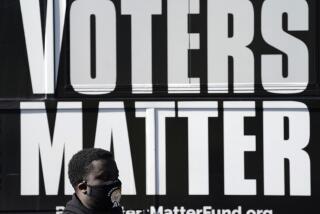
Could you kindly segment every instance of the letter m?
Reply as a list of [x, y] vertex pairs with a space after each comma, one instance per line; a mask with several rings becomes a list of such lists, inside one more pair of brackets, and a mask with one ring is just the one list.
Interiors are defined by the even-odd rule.
[[41, 160], [45, 191], [46, 195], [56, 195], [58, 194], [62, 163], [64, 159], [64, 177], [65, 195], [72, 194], [73, 190], [71, 185], [69, 183], [67, 174], [68, 170], [68, 163], [74, 153], [82, 149], [82, 107], [80, 102], [62, 102], [58, 103], [52, 139], [51, 140], [47, 114], [44, 102], [21, 102], [20, 106], [21, 112], [21, 195], [39, 195], [40, 161]]

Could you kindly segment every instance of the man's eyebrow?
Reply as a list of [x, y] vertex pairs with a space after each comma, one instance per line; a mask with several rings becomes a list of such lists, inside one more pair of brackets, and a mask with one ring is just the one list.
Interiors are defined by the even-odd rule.
[[103, 170], [99, 172], [98, 172], [96, 176], [97, 178], [106, 177], [107, 177], [109, 173], [107, 171], [103, 171]]
[[117, 169], [115, 170], [105, 170], [98, 172], [96, 176], [95, 177], [99, 179], [113, 179], [114, 177], [118, 178], [119, 176], [119, 170]]

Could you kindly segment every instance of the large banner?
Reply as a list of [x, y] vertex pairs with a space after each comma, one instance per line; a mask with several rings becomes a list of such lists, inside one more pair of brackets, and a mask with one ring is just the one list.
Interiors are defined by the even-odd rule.
[[103, 148], [114, 153], [123, 185], [122, 203], [126, 214], [152, 213], [159, 214], [289, 214], [314, 213], [320, 200], [320, 153], [319, 72], [319, 4], [317, 0], [0, 0], [0, 213], [61, 213], [74, 191], [68, 180], [68, 163], [73, 154], [84, 148]]

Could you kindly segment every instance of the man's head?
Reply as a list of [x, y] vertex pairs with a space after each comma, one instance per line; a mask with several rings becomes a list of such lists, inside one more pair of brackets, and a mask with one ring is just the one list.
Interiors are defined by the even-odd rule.
[[102, 149], [85, 149], [80, 151], [73, 156], [69, 163], [69, 168], [68, 173], [70, 181], [75, 190], [75, 192], [79, 199], [86, 207], [91, 208], [97, 208], [107, 204], [105, 200], [108, 196], [103, 194], [106, 194], [106, 189], [115, 187], [119, 186], [118, 181], [118, 170], [112, 154], [109, 152]]

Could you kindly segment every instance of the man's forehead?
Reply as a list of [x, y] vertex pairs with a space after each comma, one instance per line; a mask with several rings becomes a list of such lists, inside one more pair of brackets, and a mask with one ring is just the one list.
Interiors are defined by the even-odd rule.
[[117, 173], [118, 170], [116, 164], [112, 159], [108, 160], [100, 159], [102, 160], [95, 160], [91, 162], [91, 173], [97, 174], [108, 173]]

